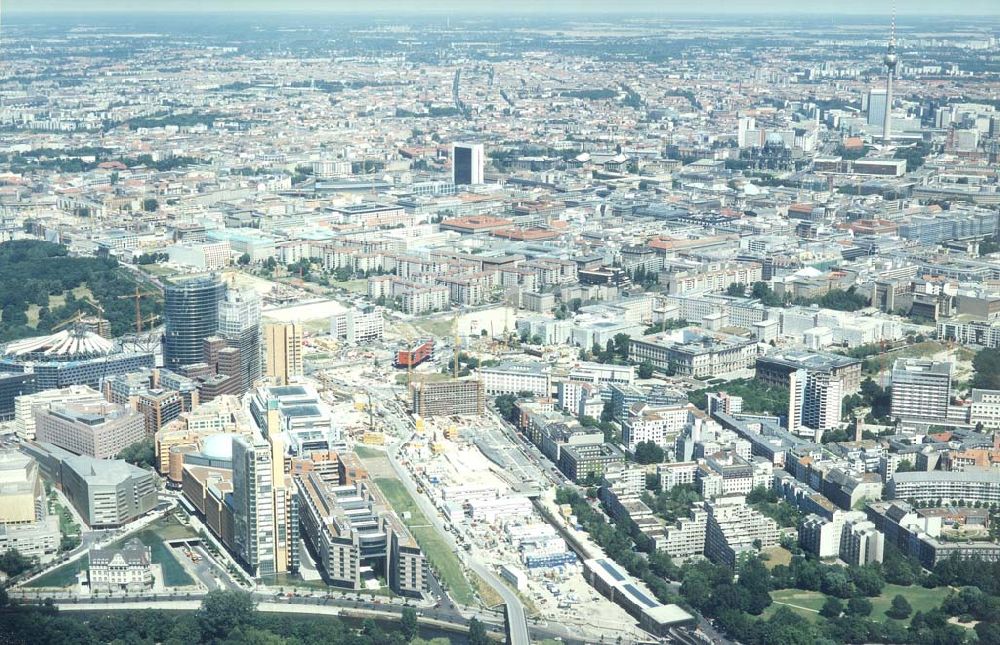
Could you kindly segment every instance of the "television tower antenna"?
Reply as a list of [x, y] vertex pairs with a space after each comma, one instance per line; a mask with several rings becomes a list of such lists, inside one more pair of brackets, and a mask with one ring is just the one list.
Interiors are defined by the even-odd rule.
[[896, 53], [896, 4], [894, 0], [892, 6], [891, 27], [887, 50], [883, 61], [886, 67], [887, 72], [886, 81], [886, 102], [883, 123], [883, 145], [889, 145], [891, 140], [891, 113], [893, 101], [893, 81], [898, 62], [898, 57]]

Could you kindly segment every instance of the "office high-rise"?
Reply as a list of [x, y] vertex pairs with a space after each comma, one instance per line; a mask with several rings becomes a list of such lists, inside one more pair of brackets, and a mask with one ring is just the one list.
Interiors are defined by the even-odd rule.
[[227, 291], [224, 283], [214, 277], [201, 277], [166, 285], [164, 313], [165, 322], [164, 345], [164, 364], [166, 368], [174, 370], [182, 366], [203, 361], [202, 346], [204, 339], [218, 332], [219, 304]]
[[298, 515], [290, 478], [284, 473], [284, 445], [278, 434], [265, 439], [258, 431], [248, 436], [234, 436], [232, 452], [233, 494], [233, 543], [238, 557], [254, 577], [264, 577], [297, 569]]
[[219, 323], [218, 334], [225, 339], [228, 345], [240, 351], [242, 390], [248, 391], [261, 376], [261, 348], [260, 339], [261, 299], [253, 290], [241, 290], [229, 289], [219, 304], [218, 315]]
[[891, 417], [906, 420], [919, 420], [942, 423], [947, 417], [951, 391], [951, 363], [927, 360], [902, 358], [895, 361], [892, 371]]
[[799, 369], [789, 374], [789, 399], [788, 430], [801, 435], [819, 437], [823, 431], [839, 426], [841, 418], [843, 391], [843, 385], [841, 379], [828, 372]]
[[475, 185], [484, 183], [484, 148], [483, 144], [455, 143], [452, 150], [453, 164], [453, 182], [456, 186], [461, 185]]
[[233, 473], [234, 527], [234, 542], [238, 556], [254, 576], [275, 573], [274, 537], [275, 533], [273, 496], [271, 492], [273, 487], [273, 468], [270, 444], [257, 434], [251, 437], [235, 436], [233, 440], [232, 461]]
[[277, 379], [280, 384], [286, 384], [294, 377], [301, 376], [303, 372], [302, 339], [302, 326], [296, 323], [275, 323], [266, 325], [264, 329], [265, 349], [265, 376]]
[[870, 125], [882, 127], [885, 122], [887, 106], [887, 96], [886, 89], [874, 88], [868, 91], [867, 106], [867, 124]]

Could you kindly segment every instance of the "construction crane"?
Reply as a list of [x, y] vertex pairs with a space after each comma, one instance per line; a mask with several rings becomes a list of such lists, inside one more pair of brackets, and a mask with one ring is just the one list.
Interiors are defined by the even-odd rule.
[[118, 296], [118, 300], [130, 299], [134, 299], [135, 303], [136, 329], [137, 334], [141, 333], [143, 322], [141, 308], [141, 298], [147, 296], [155, 296], [159, 294], [148, 292], [142, 292], [137, 284], [136, 286], [134, 294]]
[[52, 327], [50, 331], [58, 331], [73, 324], [77, 323], [87, 316], [81, 311], [77, 311], [74, 315]]

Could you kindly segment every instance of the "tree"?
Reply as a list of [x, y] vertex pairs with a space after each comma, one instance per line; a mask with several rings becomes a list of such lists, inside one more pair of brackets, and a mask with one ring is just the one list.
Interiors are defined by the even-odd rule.
[[819, 613], [826, 618], [838, 618], [843, 612], [843, 605], [841, 601], [834, 597], [827, 597]]
[[914, 468], [913, 464], [908, 460], [904, 460], [906, 459], [900, 461], [896, 467], [895, 472], [900, 473], [913, 472]]
[[738, 587], [745, 592], [745, 609], [749, 614], [759, 615], [773, 602], [769, 594], [770, 584], [770, 574], [760, 557], [753, 557], [746, 560], [740, 568]]
[[849, 600], [847, 606], [847, 612], [854, 616], [867, 616], [871, 614], [872, 610], [872, 603], [866, 598], [856, 597]]
[[157, 199], [153, 198], [147, 198], [142, 200], [142, 207], [145, 212], [155, 212], [159, 207], [159, 203]]
[[902, 620], [910, 616], [912, 612], [912, 608], [910, 604], [904, 596], [898, 594], [892, 599], [890, 609], [885, 612], [888, 617]]
[[728, 286], [726, 290], [726, 294], [730, 296], [737, 297], [744, 297], [746, 290], [746, 285], [742, 283], [733, 283]]
[[36, 559], [22, 555], [20, 552], [14, 549], [10, 549], [0, 555], [0, 571], [3, 571], [12, 577], [20, 574], [32, 568], [36, 564]]
[[509, 422], [516, 425], [518, 413], [516, 405], [517, 396], [513, 394], [504, 394], [496, 397], [495, 403], [498, 413]]
[[115, 456], [117, 459], [121, 459], [134, 465], [147, 468], [152, 468], [156, 467], [157, 463], [155, 452], [155, 443], [153, 437], [147, 437], [128, 446]]
[[638, 367], [638, 375], [640, 379], [648, 379], [652, 377], [654, 371], [654, 367], [650, 360], [646, 359]]
[[635, 461], [640, 464], [647, 464], [662, 463], [664, 456], [664, 452], [662, 448], [653, 441], [645, 441], [637, 444], [634, 455]]
[[247, 253], [243, 253], [238, 259], [238, 264], [242, 266], [250, 265], [251, 260], [251, 256]]
[[471, 645], [492, 645], [492, 641], [487, 635], [485, 627], [481, 621], [474, 617], [469, 620], [469, 629], [467, 642]]
[[238, 627], [252, 624], [255, 610], [255, 602], [249, 593], [237, 591], [227, 591], [213, 590], [206, 595], [197, 614], [204, 639], [225, 638]]
[[400, 623], [400, 628], [405, 639], [409, 641], [413, 640], [418, 634], [418, 623], [416, 610], [411, 607], [405, 607], [402, 611]]

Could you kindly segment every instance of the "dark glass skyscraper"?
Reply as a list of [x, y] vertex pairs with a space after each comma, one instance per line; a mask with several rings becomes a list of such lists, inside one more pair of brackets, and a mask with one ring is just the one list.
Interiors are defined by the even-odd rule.
[[203, 358], [203, 340], [218, 331], [218, 306], [226, 291], [225, 284], [214, 277], [203, 277], [168, 284], [165, 289], [165, 303], [164, 366], [171, 370], [181, 366], [201, 362]]
[[454, 143], [453, 148], [453, 182], [456, 186], [461, 185], [476, 185], [484, 183], [484, 148], [482, 144]]

